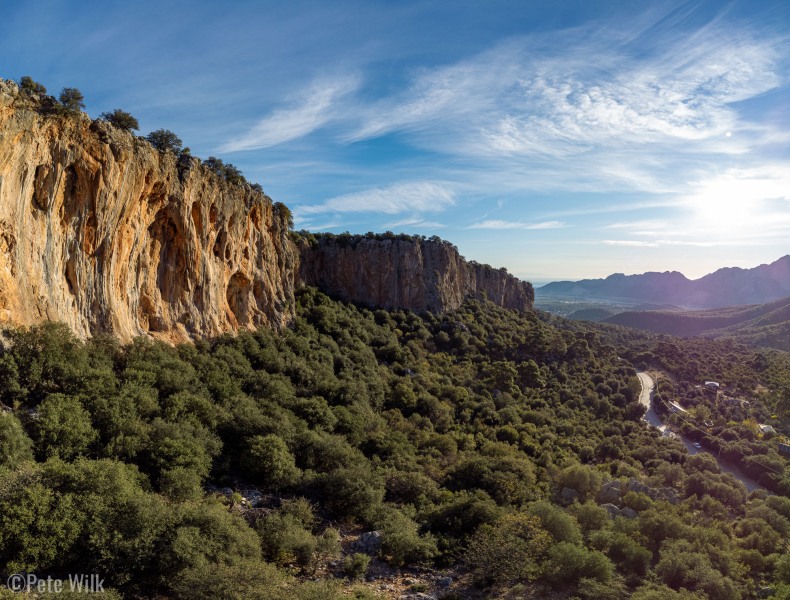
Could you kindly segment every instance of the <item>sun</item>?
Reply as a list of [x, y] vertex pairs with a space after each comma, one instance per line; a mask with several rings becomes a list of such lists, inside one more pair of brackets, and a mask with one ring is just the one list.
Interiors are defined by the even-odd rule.
[[787, 193], [783, 182], [771, 177], [747, 176], [736, 174], [730, 174], [699, 183], [696, 193], [687, 198], [687, 206], [692, 213], [695, 226], [703, 231], [712, 233], [748, 235], [758, 233], [760, 228], [769, 216], [768, 206], [771, 200], [786, 197]]
[[689, 199], [689, 207], [694, 212], [697, 223], [704, 229], [712, 229], [722, 232], [730, 232], [749, 225], [754, 216], [756, 200], [743, 183], [727, 179], [708, 183], [703, 189]]

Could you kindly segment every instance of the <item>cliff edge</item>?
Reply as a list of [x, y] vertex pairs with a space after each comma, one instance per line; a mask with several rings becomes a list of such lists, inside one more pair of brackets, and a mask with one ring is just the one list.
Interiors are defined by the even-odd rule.
[[312, 285], [331, 295], [366, 305], [441, 312], [457, 309], [467, 297], [485, 297], [501, 306], [521, 310], [532, 308], [533, 286], [497, 269], [464, 260], [452, 244], [438, 240], [388, 234], [380, 236], [290, 236], [290, 211], [241, 179], [230, 182], [192, 156], [159, 151], [144, 139], [78, 111], [65, 115], [53, 98], [20, 91], [16, 83], [0, 79], [0, 326], [30, 325], [49, 320], [65, 322], [80, 338], [107, 332], [125, 342], [141, 334], [176, 342], [265, 326], [280, 329], [294, 317], [294, 289], [299, 285]]
[[0, 324], [27, 325], [47, 320], [63, 321], [81, 337], [107, 331], [125, 341], [147, 333], [171, 341], [217, 335], [240, 328], [281, 327], [292, 317], [297, 256], [288, 236], [288, 217], [276, 208], [269, 198], [245, 185], [230, 185], [206, 169], [197, 159], [159, 151], [134, 135], [82, 114], [63, 116], [38, 114], [12, 82], [0, 80]]
[[323, 234], [304, 236], [300, 242], [301, 256], [299, 279], [307, 285], [315, 286], [328, 294], [348, 301], [387, 308], [440, 312], [455, 310], [468, 298], [486, 298], [498, 305], [515, 310], [528, 310], [532, 308], [535, 293], [530, 283], [521, 281], [501, 269], [466, 261], [451, 243], [434, 238], [387, 235], [361, 236]]

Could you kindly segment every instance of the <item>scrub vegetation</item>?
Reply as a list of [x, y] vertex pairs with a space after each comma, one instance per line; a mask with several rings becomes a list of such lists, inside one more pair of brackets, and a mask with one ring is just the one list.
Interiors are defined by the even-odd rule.
[[[399, 568], [421, 566], [453, 575], [444, 597], [552, 597], [666, 599], [790, 598], [790, 468], [776, 450], [790, 407], [788, 355], [721, 341], [682, 340], [613, 326], [569, 321], [536, 313], [521, 314], [475, 300], [446, 315], [362, 309], [308, 289], [299, 292], [297, 316], [291, 327], [280, 333], [262, 330], [174, 347], [141, 338], [125, 346], [101, 335], [83, 343], [58, 324], [7, 331], [0, 372], [0, 558], [3, 570], [65, 577], [69, 573], [100, 573], [108, 586], [124, 597], [211, 598], [294, 598], [376, 597], [363, 580], [374, 560]], [[690, 456], [679, 440], [663, 437], [643, 422], [637, 367], [662, 370], [659, 396], [694, 403], [692, 418], [712, 423], [700, 438], [704, 444], [742, 462], [769, 490], [750, 493], [707, 453]], [[751, 398], [746, 414], [729, 413], [694, 387], [702, 378], [719, 380], [734, 394]], [[340, 531], [379, 531], [381, 547], [367, 555], [341, 544]], [[749, 422], [774, 416], [776, 439], [749, 433]], [[256, 489], [258, 509], [244, 497], [247, 489]]]

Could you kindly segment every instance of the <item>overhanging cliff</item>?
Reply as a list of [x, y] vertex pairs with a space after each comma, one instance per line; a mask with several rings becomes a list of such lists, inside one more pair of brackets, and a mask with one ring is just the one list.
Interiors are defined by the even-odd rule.
[[288, 218], [267, 197], [245, 185], [230, 185], [201, 165], [197, 159], [159, 152], [138, 137], [81, 114], [69, 116], [43, 116], [28, 107], [14, 83], [0, 80], [0, 324], [27, 325], [50, 319], [64, 322], [81, 337], [106, 331], [124, 340], [147, 333], [173, 341], [262, 326], [282, 327], [292, 316], [297, 256], [288, 237]]
[[521, 310], [532, 308], [533, 288], [504, 271], [464, 260], [452, 244], [440, 240], [403, 236], [307, 236], [294, 243], [289, 233], [290, 211], [243, 181], [228, 181], [189, 155], [157, 151], [146, 140], [77, 111], [67, 115], [50, 108], [58, 103], [52, 98], [34, 98], [11, 82], [0, 79], [0, 326], [30, 325], [49, 320], [65, 322], [80, 338], [106, 332], [126, 341], [143, 334], [174, 342], [266, 326], [279, 329], [294, 317], [294, 288], [310, 284], [334, 296], [370, 306], [440, 312], [457, 309], [466, 298], [486, 298], [501, 306]]

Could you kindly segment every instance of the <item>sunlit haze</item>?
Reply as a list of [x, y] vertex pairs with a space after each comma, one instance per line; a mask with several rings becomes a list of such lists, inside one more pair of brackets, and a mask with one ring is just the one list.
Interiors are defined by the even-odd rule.
[[0, 77], [17, 79], [28, 74], [55, 93], [67, 86], [82, 90], [90, 116], [119, 107], [139, 118], [142, 134], [161, 127], [175, 131], [198, 157], [213, 155], [239, 166], [250, 181], [260, 182], [269, 196], [292, 207], [298, 229], [339, 232], [393, 231], [443, 237], [455, 243], [465, 257], [494, 265], [536, 282], [677, 269], [693, 279], [724, 266], [752, 267], [790, 253], [790, 52], [790, 5], [785, 0], [669, 2], [501, 2], [150, 2], [3, 1], [0, 23]]

